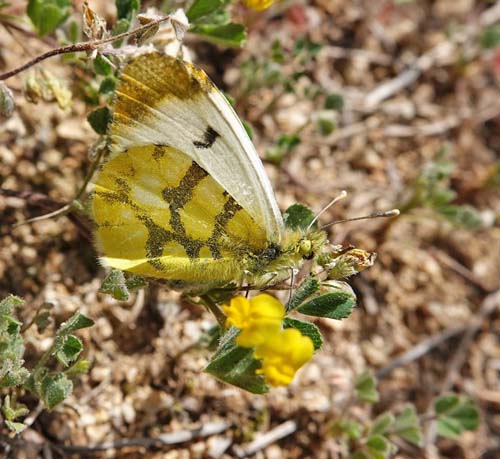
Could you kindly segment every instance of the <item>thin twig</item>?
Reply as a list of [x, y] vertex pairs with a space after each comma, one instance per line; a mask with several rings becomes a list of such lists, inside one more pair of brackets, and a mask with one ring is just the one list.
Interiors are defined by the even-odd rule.
[[67, 452], [88, 454], [113, 449], [119, 449], [132, 447], [145, 448], [150, 448], [162, 446], [171, 446], [191, 441], [197, 438], [206, 437], [222, 433], [229, 429], [232, 424], [225, 422], [213, 422], [204, 425], [197, 429], [187, 430], [183, 430], [175, 432], [161, 434], [153, 438], [146, 437], [128, 438], [123, 439], [112, 442], [89, 445], [63, 445], [59, 444], [55, 446]]
[[389, 364], [380, 369], [376, 373], [376, 377], [379, 379], [386, 377], [396, 368], [406, 365], [422, 357], [444, 342], [464, 332], [467, 328], [467, 326], [461, 326], [459, 327], [451, 328], [430, 337], [422, 341], [401, 355], [392, 360]]
[[226, 321], [226, 317], [221, 310], [218, 305], [214, 302], [207, 295], [203, 295], [199, 297], [201, 298], [202, 304], [206, 306], [209, 311], [214, 315], [220, 327], [224, 328]]
[[381, 84], [368, 93], [364, 100], [365, 107], [367, 111], [373, 111], [378, 105], [382, 101], [396, 94], [403, 89], [409, 86], [419, 78], [422, 73], [430, 68], [443, 56], [449, 56], [454, 52], [458, 44], [471, 39], [479, 33], [486, 27], [495, 23], [500, 20], [500, 2], [498, 2], [487, 10], [482, 13], [477, 23], [466, 28], [465, 32], [455, 34], [451, 40], [439, 43], [416, 59], [409, 67], [394, 78]]
[[0, 75], [0, 80], [5, 80], [31, 67], [48, 58], [58, 55], [77, 52], [90, 51], [109, 43], [140, 33], [165, 21], [171, 18], [170, 16], [167, 16], [138, 27], [132, 30], [110, 37], [104, 39], [87, 42], [76, 43], [51, 50], [36, 57], [17, 68], [4, 73]]
[[252, 455], [283, 438], [292, 434], [297, 430], [297, 424], [294, 420], [289, 420], [262, 435], [243, 448], [235, 448], [236, 457], [243, 458]]
[[454, 383], [459, 372], [466, 360], [468, 355], [468, 351], [476, 333], [481, 327], [485, 319], [499, 307], [500, 307], [500, 290], [497, 291], [485, 297], [481, 305], [479, 312], [474, 316], [467, 329], [448, 366], [446, 377], [444, 379], [440, 389], [440, 393], [448, 391]]

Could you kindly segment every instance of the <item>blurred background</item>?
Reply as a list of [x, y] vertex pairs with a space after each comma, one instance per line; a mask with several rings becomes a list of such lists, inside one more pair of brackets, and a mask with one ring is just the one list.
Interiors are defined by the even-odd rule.
[[[108, 457], [187, 458], [191, 457], [322, 458], [350, 458], [332, 426], [348, 409], [353, 420], [368, 424], [387, 409], [398, 412], [410, 401], [425, 418], [436, 396], [453, 391], [472, 397], [481, 409], [481, 427], [454, 440], [439, 437], [424, 421], [424, 447], [400, 443], [397, 458], [500, 459], [500, 225], [500, 2], [472, 0], [301, 0], [278, 2], [260, 13], [236, 2], [230, 9], [234, 21], [246, 25], [248, 37], [242, 48], [229, 48], [188, 33], [184, 43], [193, 59], [234, 102], [236, 110], [252, 132], [254, 142], [270, 176], [282, 210], [299, 201], [318, 211], [343, 189], [349, 196], [322, 215], [322, 224], [396, 207], [403, 211], [399, 218], [347, 223], [330, 228], [330, 242], [361, 248], [379, 254], [374, 266], [349, 280], [358, 297], [358, 306], [347, 320], [316, 319], [326, 343], [288, 388], [273, 389], [267, 396], [250, 395], [201, 373], [210, 352], [191, 348], [214, 322], [208, 313], [183, 301], [178, 294], [153, 283], [121, 303], [97, 292], [106, 273], [98, 264], [86, 219], [72, 215], [12, 228], [15, 223], [55, 209], [73, 199], [89, 167], [89, 149], [99, 137], [86, 120], [89, 111], [102, 104], [101, 80], [73, 56], [56, 57], [41, 66], [54, 80], [51, 98], [41, 96], [35, 105], [26, 82], [34, 69], [7, 80], [15, 102], [13, 114], [0, 120], [0, 298], [10, 293], [23, 297], [29, 306], [22, 314], [50, 301], [59, 323], [80, 308], [97, 323], [81, 334], [92, 369], [76, 386], [72, 397], [54, 411], [40, 413], [10, 457]], [[25, 1], [0, 2], [0, 68], [2, 73], [62, 43], [59, 31], [39, 37], [27, 19]], [[189, 431], [200, 426], [222, 426], [215, 434], [162, 448], [124, 447], [119, 441]], [[368, 368], [378, 377], [379, 402], [372, 404], [352, 404], [354, 378]], [[114, 2], [91, 1], [89, 5], [111, 25], [117, 20]], [[244, 450], [252, 441], [285, 425], [288, 433], [255, 450]], [[63, 30], [68, 36], [71, 22], [80, 23], [83, 2], [73, 1]], [[31, 331], [26, 359], [44, 344], [44, 335]], [[152, 6], [168, 11], [185, 2], [142, 2], [141, 12]], [[84, 447], [95, 443], [109, 443], [104, 452]], [[45, 456], [48, 442], [53, 445], [52, 456]]]

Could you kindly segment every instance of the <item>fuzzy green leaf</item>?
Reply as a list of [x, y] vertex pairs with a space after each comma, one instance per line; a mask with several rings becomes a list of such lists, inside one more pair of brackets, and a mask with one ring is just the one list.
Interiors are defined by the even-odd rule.
[[117, 18], [120, 19], [126, 18], [130, 20], [140, 8], [140, 0], [115, 0], [115, 3], [117, 11]]
[[437, 415], [437, 428], [439, 435], [449, 438], [456, 438], [465, 430], [474, 430], [478, 428], [479, 424], [479, 412], [475, 404], [469, 399], [452, 394], [440, 397], [434, 402], [434, 408]]
[[387, 438], [381, 435], [373, 435], [368, 438], [366, 442], [366, 448], [370, 454], [373, 459], [386, 459], [390, 456], [391, 450], [391, 445]]
[[93, 60], [94, 69], [97, 75], [101, 75], [106, 76], [111, 75], [113, 72], [113, 67], [109, 61], [101, 55], [97, 55], [94, 61]]
[[112, 269], [106, 277], [103, 282], [99, 290], [102, 293], [110, 294], [114, 298], [120, 301], [124, 301], [128, 300], [129, 296], [129, 292], [127, 284], [124, 273], [121, 271], [116, 269]]
[[434, 403], [434, 409], [437, 415], [441, 415], [446, 413], [460, 404], [460, 400], [458, 396], [454, 394], [442, 396], [436, 399]]
[[67, 335], [77, 330], [90, 327], [94, 324], [94, 321], [77, 311], [74, 315], [60, 326], [58, 331], [58, 335]]
[[395, 419], [391, 412], [384, 412], [376, 418], [371, 427], [370, 431], [370, 435], [383, 435], [387, 433], [389, 429], [394, 425]]
[[73, 335], [68, 335], [61, 338], [61, 343], [57, 346], [56, 353], [56, 358], [66, 367], [67, 367], [78, 358], [83, 349], [82, 341]]
[[456, 420], [446, 417], [437, 420], [437, 431], [439, 435], [446, 438], [455, 439], [459, 437], [463, 430], [460, 425]]
[[27, 8], [27, 13], [35, 28], [40, 36], [53, 32], [58, 26], [64, 22], [69, 15], [71, 3], [69, 0], [29, 0]]
[[335, 130], [336, 126], [335, 122], [331, 120], [324, 118], [319, 118], [317, 122], [317, 127], [320, 134], [320, 135], [324, 136], [328, 136], [329, 135]]
[[98, 91], [101, 94], [106, 95], [113, 94], [115, 90], [116, 86], [117, 80], [114, 76], [110, 76], [105, 78], [104, 78], [100, 84]]
[[9, 430], [17, 435], [26, 429], [27, 425], [21, 422], [15, 422], [6, 420], [5, 423], [6, 426]]
[[44, 377], [41, 383], [41, 397], [46, 407], [51, 409], [66, 399], [71, 393], [73, 389], [73, 384], [62, 372], [54, 377], [48, 376], [48, 375]]
[[100, 107], [89, 113], [87, 120], [96, 133], [101, 135], [105, 135], [107, 131], [108, 126], [112, 119], [112, 115], [110, 110], [106, 107]]
[[1, 316], [11, 314], [16, 307], [20, 307], [24, 304], [24, 300], [18, 297], [13, 295], [9, 295], [1, 301], [0, 300], [0, 318], [2, 317]]
[[376, 378], [369, 372], [367, 371], [358, 376], [355, 382], [355, 388], [357, 397], [362, 401], [369, 403], [375, 403], [379, 401], [379, 396], [378, 392], [376, 388]]
[[218, 349], [205, 369], [206, 372], [219, 379], [227, 383], [232, 384], [243, 389], [256, 394], [262, 394], [268, 392], [268, 387], [263, 377], [255, 374], [255, 372], [260, 366], [260, 362], [253, 358], [253, 349], [240, 347], [235, 344], [235, 339], [239, 332], [237, 328], [231, 327], [222, 338]]
[[324, 108], [328, 110], [342, 110], [342, 109], [344, 105], [344, 100], [342, 96], [340, 94], [332, 93], [327, 96], [324, 104]]
[[356, 300], [354, 296], [347, 292], [337, 291], [339, 292], [332, 292], [317, 296], [303, 305], [296, 309], [303, 314], [319, 317], [324, 317], [339, 320], [348, 317], [356, 303]]
[[297, 289], [287, 305], [286, 306], [286, 311], [288, 312], [292, 311], [302, 304], [309, 297], [319, 291], [320, 285], [316, 278], [312, 276], [308, 276], [301, 284]]
[[71, 377], [88, 373], [88, 372], [90, 368], [90, 362], [87, 360], [82, 359], [82, 360], [77, 361], [75, 364], [65, 371], [66, 376]]
[[[311, 209], [304, 205], [298, 203], [294, 204], [287, 209], [283, 215], [284, 226], [292, 230], [302, 230], [306, 229], [313, 220], [315, 216]], [[313, 225], [313, 229], [317, 229], [317, 225]]]
[[222, 25], [200, 24], [193, 27], [190, 31], [196, 34], [200, 35], [217, 44], [235, 47], [241, 47], [246, 40], [246, 29], [240, 24], [231, 23]]
[[357, 440], [361, 438], [363, 434], [364, 428], [361, 424], [355, 421], [348, 419], [342, 419], [332, 424], [331, 430], [333, 435], [337, 436], [341, 434], [345, 434], [349, 439], [353, 440]]
[[423, 437], [415, 407], [412, 405], [408, 405], [396, 418], [394, 424], [393, 433], [407, 441], [417, 446], [422, 446], [423, 442]]
[[187, 17], [191, 23], [195, 23], [197, 20], [214, 12], [223, 5], [224, 1], [222, 0], [195, 0], [190, 7], [186, 13]]
[[148, 284], [147, 280], [144, 277], [133, 274], [127, 273], [125, 281], [126, 286], [129, 292], [130, 292], [146, 287]]

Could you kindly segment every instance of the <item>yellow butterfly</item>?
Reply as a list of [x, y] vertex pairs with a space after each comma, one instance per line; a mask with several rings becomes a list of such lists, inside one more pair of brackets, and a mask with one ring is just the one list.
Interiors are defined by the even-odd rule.
[[179, 288], [185, 285], [212, 286], [243, 279], [254, 280], [266, 275], [278, 279], [288, 268], [298, 266], [303, 259], [311, 259], [323, 251], [326, 244], [326, 234], [322, 231], [293, 231], [286, 229], [270, 183], [260, 159], [240, 120], [226, 99], [202, 70], [183, 60], [157, 53], [148, 53], [135, 58], [124, 68], [114, 104], [114, 114], [109, 133], [112, 144], [110, 159], [102, 166], [95, 183], [92, 211], [96, 226], [96, 241], [105, 265], [133, 273], [176, 281]]

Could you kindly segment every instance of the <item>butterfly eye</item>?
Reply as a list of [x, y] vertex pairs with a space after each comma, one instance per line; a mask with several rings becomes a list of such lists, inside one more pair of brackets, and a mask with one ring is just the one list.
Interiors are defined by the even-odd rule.
[[300, 255], [305, 259], [309, 260], [313, 258], [314, 254], [312, 250], [312, 241], [308, 239], [302, 239], [299, 243], [299, 247], [298, 245]]

